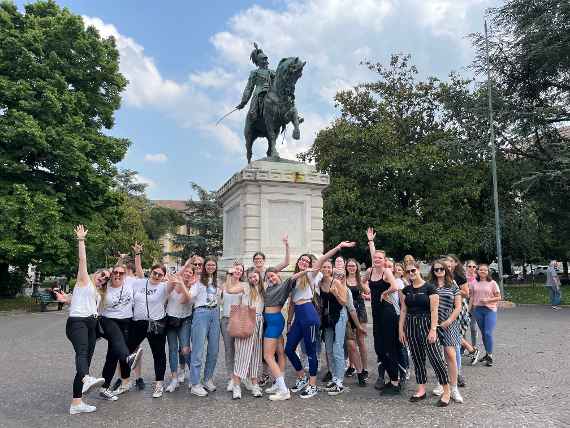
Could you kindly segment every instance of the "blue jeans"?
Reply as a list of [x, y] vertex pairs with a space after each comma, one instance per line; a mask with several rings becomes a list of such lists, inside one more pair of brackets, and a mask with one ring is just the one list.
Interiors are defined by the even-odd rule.
[[494, 311], [484, 306], [476, 306], [473, 311], [475, 317], [478, 325], [481, 332], [484, 346], [487, 353], [492, 354], [493, 352], [493, 333], [496, 325], [497, 319], [497, 313]]
[[[179, 358], [179, 352], [185, 347], [190, 347], [190, 337], [191, 333], [192, 317], [188, 317], [183, 320], [179, 328], [168, 327], [166, 329], [169, 353], [169, 365], [172, 373], [176, 373], [178, 369]], [[184, 355], [185, 361], [189, 368], [191, 367], [191, 353]]]
[[550, 286], [548, 287], [550, 295], [551, 305], [556, 306], [560, 305], [561, 301], [561, 291], [559, 287]]
[[204, 371], [204, 381], [210, 380], [213, 376], [217, 361], [219, 348], [220, 328], [220, 319], [219, 308], [208, 309], [206, 308], [197, 308], [194, 310], [191, 330], [191, 341], [192, 345], [191, 360], [191, 384], [196, 385], [200, 383], [200, 378], [206, 339], [208, 343], [206, 350], [206, 359]]
[[332, 379], [338, 386], [343, 384], [345, 361], [344, 354], [344, 349], [345, 335], [348, 316], [347, 313], [346, 308], [342, 308], [338, 322], [336, 323], [334, 327], [328, 327], [324, 329], [325, 341], [325, 347], [327, 355], [331, 364]]

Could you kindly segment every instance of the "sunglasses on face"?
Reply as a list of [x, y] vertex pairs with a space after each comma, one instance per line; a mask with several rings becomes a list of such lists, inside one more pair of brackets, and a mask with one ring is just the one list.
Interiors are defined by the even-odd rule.
[[193, 266], [203, 266], [203, 264], [201, 263], [193, 263]]
[[302, 262], [309, 263], [312, 261], [310, 259], [306, 258], [302, 258], [298, 261]]
[[415, 274], [417, 270], [418, 269], [413, 268], [415, 269], [406, 270], [406, 273], [409, 274]]
[[156, 277], [163, 277], [164, 275], [164, 273], [160, 271], [152, 271], [152, 275]]
[[443, 272], [446, 270], [442, 267], [437, 267], [432, 269], [434, 270], [432, 271], [437, 272]]
[[468, 268], [475, 268], [478, 266], [474, 265], [468, 265]]
[[116, 271], [111, 274], [115, 276], [119, 276], [121, 277], [125, 275], [125, 272]]

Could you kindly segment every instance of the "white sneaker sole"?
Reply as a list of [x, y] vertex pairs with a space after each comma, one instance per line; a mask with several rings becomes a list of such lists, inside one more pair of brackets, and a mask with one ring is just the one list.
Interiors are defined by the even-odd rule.
[[192, 395], [194, 395], [200, 397], [204, 397], [208, 396], [207, 392], [206, 394], [200, 393], [194, 391], [190, 391]]
[[82, 390], [82, 394], [86, 394], [93, 389], [93, 388], [102, 386], [105, 381], [103, 378], [99, 378], [93, 383], [86, 387], [84, 386]]
[[76, 410], [70, 409], [69, 413], [71, 414], [69, 415], [74, 415], [84, 413], [91, 413], [96, 411], [97, 410], [96, 407], [92, 410]]
[[291, 396], [289, 392], [285, 395], [284, 393], [283, 395], [279, 394], [274, 394], [269, 396], [269, 400], [274, 401], [283, 401], [291, 399]]

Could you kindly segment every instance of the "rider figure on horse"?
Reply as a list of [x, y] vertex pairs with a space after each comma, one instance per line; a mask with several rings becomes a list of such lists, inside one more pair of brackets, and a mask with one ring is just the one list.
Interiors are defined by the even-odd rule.
[[270, 89], [275, 75], [275, 71], [268, 68], [269, 64], [267, 55], [254, 42], [254, 49], [250, 56], [251, 61], [259, 68], [251, 72], [245, 89], [243, 93], [241, 102], [236, 108], [240, 110], [245, 107], [251, 98], [250, 108], [248, 114], [249, 118], [254, 124], [256, 120], [263, 118], [263, 103], [265, 96]]

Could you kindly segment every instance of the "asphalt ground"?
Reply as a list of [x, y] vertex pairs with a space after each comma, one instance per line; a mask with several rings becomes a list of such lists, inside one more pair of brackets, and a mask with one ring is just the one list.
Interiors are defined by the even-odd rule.
[[[337, 426], [460, 426], [527, 427], [570, 426], [570, 396], [567, 391], [570, 380], [570, 307], [555, 312], [547, 306], [520, 306], [514, 309], [500, 310], [496, 336], [494, 368], [481, 365], [464, 367], [467, 387], [460, 389], [466, 402], [443, 408], [435, 407], [436, 397], [414, 404], [407, 402], [415, 387], [413, 374], [402, 396], [382, 397], [372, 386], [376, 379], [370, 324], [369, 351], [370, 384], [366, 387], [358, 387], [354, 378], [345, 379], [349, 390], [333, 398], [322, 392], [316, 397], [304, 400], [297, 397], [285, 402], [270, 402], [266, 396], [256, 399], [244, 391], [242, 400], [232, 401], [230, 393], [225, 392], [226, 382], [222, 343], [215, 378], [219, 390], [205, 398], [193, 397], [185, 387], [160, 399], [152, 399], [151, 394], [153, 373], [150, 349], [144, 343], [143, 374], [149, 385], [145, 391], [125, 394], [116, 402], [102, 401], [92, 392], [84, 400], [99, 407], [95, 413], [70, 416], [68, 412], [74, 373], [74, 356], [72, 346], [65, 336], [66, 313], [54, 311], [46, 313], [0, 313], [0, 427], [11, 427], [225, 427], [269, 426], [274, 427]], [[98, 342], [90, 374], [100, 375], [107, 346], [104, 340]], [[295, 379], [289, 365], [287, 381], [290, 386]]]

